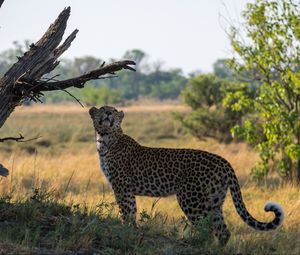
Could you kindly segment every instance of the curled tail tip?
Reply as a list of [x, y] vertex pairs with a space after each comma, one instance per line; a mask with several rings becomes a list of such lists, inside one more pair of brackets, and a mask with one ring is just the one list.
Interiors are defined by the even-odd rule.
[[270, 212], [274, 212], [275, 215], [274, 224], [276, 224], [276, 228], [277, 227], [281, 226], [283, 222], [285, 217], [283, 208], [278, 204], [274, 202], [269, 202], [265, 204], [264, 210], [267, 212], [272, 211]]
[[282, 214], [284, 214], [283, 208], [278, 203], [272, 202], [267, 202], [265, 205], [264, 210], [267, 212], [271, 211], [275, 212], [279, 211]]
[[2, 176], [7, 177], [9, 174], [8, 168], [7, 170], [1, 163], [0, 165], [0, 176]]

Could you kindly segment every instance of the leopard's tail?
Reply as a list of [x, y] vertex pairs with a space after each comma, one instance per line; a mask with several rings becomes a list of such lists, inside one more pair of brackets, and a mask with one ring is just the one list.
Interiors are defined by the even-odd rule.
[[235, 206], [238, 213], [245, 223], [246, 223], [253, 228], [257, 230], [266, 231], [273, 230], [277, 228], [283, 223], [284, 217], [284, 212], [282, 208], [279, 204], [271, 202], [269, 202], [265, 205], [264, 210], [267, 212], [272, 211], [270, 212], [274, 212], [275, 216], [275, 217], [272, 221], [268, 222], [261, 222], [252, 217], [245, 207], [237, 178], [234, 172], [232, 172], [232, 177], [230, 182], [228, 183], [233, 201]]
[[8, 168], [7, 170], [1, 163], [0, 165], [0, 176], [2, 176], [7, 177], [9, 174]]

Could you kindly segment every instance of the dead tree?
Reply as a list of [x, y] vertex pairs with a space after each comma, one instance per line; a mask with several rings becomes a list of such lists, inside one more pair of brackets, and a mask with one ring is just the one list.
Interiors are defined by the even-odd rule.
[[[116, 62], [106, 65], [104, 63], [97, 69], [77, 77], [65, 80], [58, 81], [50, 78], [47, 79], [43, 76], [54, 70], [59, 63], [58, 58], [68, 49], [75, 38], [78, 30], [76, 29], [69, 35], [63, 43], [61, 43], [66, 27], [68, 19], [70, 15], [70, 7], [63, 10], [55, 21], [48, 29], [41, 39], [35, 43], [30, 45], [30, 49], [21, 56], [18, 57], [18, 61], [8, 70], [0, 80], [0, 129], [17, 106], [21, 105], [24, 101], [29, 100], [36, 102], [41, 101], [45, 91], [64, 90], [71, 87], [82, 88], [88, 80], [102, 79], [109, 75], [113, 75], [122, 69], [135, 70], [132, 66], [136, 64], [133, 61], [127, 60]], [[6, 175], [6, 169], [0, 163], [0, 175]], [[8, 137], [12, 140], [21, 141], [23, 138], [19, 138]], [[4, 1], [0, 0], [0, 8]], [[8, 139], [2, 138], [2, 142]]]

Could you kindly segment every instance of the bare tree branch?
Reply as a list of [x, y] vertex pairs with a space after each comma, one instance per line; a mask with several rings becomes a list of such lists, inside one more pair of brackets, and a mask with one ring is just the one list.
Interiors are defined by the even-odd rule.
[[70, 79], [61, 81], [45, 80], [42, 77], [53, 70], [59, 63], [58, 58], [68, 49], [79, 31], [76, 29], [71, 33], [61, 45], [60, 44], [67, 25], [67, 21], [70, 15], [70, 7], [63, 10], [55, 21], [48, 29], [41, 39], [34, 44], [30, 45], [30, 49], [20, 58], [18, 62], [14, 64], [0, 80], [0, 129], [17, 105], [23, 104], [24, 100], [30, 99], [36, 102], [40, 101], [44, 91], [64, 90], [71, 87], [83, 88], [85, 83], [90, 80], [101, 79], [105, 78], [107, 74], [112, 74], [123, 69], [134, 71], [132, 65], [136, 64], [132, 61], [124, 60], [103, 66], [86, 74]]
[[99, 68], [88, 73], [71, 79], [53, 82], [47, 82], [40, 80], [33, 80], [22, 78], [16, 82], [17, 87], [21, 87], [26, 90], [35, 93], [43, 92], [45, 91], [62, 90], [71, 87], [83, 88], [85, 83], [90, 80], [94, 80], [99, 79], [104, 77], [101, 76], [108, 74], [115, 74], [115, 72], [125, 69], [134, 71], [136, 70], [129, 65], [135, 65], [135, 62], [128, 60], [121, 61], [115, 62]]

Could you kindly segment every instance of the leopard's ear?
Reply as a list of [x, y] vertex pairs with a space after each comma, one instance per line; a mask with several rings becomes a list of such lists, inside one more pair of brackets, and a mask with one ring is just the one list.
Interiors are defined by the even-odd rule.
[[96, 107], [93, 107], [89, 109], [89, 113], [91, 117], [92, 118], [93, 118], [95, 114], [98, 110]]
[[118, 113], [121, 120], [124, 118], [124, 112], [123, 111], [119, 111]]

